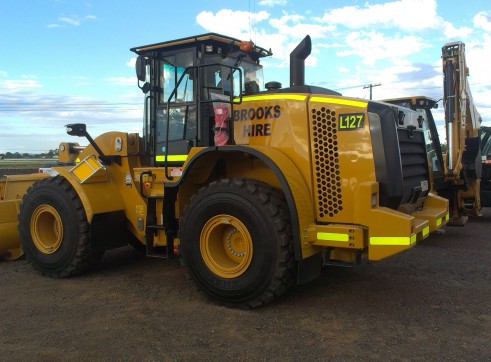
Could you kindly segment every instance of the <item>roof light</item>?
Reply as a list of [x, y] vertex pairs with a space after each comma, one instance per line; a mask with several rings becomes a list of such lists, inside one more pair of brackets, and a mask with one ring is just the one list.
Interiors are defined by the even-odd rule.
[[240, 41], [239, 46], [240, 50], [247, 53], [251, 52], [254, 48], [254, 43], [251, 41]]

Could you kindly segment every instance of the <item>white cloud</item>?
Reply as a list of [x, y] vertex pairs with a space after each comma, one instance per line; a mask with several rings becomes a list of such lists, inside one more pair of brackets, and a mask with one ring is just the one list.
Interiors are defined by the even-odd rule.
[[491, 83], [491, 72], [489, 72], [489, 59], [491, 59], [491, 34], [483, 34], [482, 39], [476, 39], [465, 44], [467, 65], [468, 64], [471, 83], [480, 83], [489, 86]]
[[372, 67], [378, 60], [383, 60], [400, 61], [413, 54], [415, 49], [422, 50], [430, 46], [416, 37], [411, 35], [390, 37], [386, 37], [384, 34], [373, 31], [369, 32], [361, 31], [350, 33], [345, 39], [346, 45], [351, 49], [347, 50], [341, 50], [336, 53], [339, 56], [357, 55], [361, 58], [363, 63]]
[[[431, 29], [438, 29], [442, 30], [447, 38], [459, 37], [463, 37], [472, 33], [472, 29], [468, 27], [457, 28], [449, 22], [437, 15], [437, 0], [400, 0], [381, 4], [375, 4], [365, 3], [364, 7], [356, 6], [347, 6], [327, 11], [321, 18], [316, 18], [317, 21], [351, 29], [365, 29], [369, 27], [396, 28], [400, 29], [404, 31], [415, 32]], [[483, 23], [482, 16], [478, 18], [478, 22]]]
[[83, 17], [77, 16], [79, 15], [69, 16], [65, 16], [63, 15], [58, 18], [58, 23], [52, 23], [47, 25], [48, 28], [60, 28], [66, 26], [64, 25], [76, 26], [80, 26], [83, 20], [84, 21], [93, 21], [97, 19], [97, 17], [93, 15], [87, 15]]
[[28, 79], [16, 80], [8, 79], [6, 80], [0, 80], [0, 89], [6, 89], [10, 91], [18, 91], [35, 88], [41, 88], [44, 86], [41, 84], [36, 80], [34, 79]]
[[454, 25], [449, 22], [445, 21], [442, 21], [442, 25], [444, 33], [447, 38], [464, 38], [471, 34], [473, 31], [472, 29], [464, 26], [460, 28], [456, 28]]
[[475, 15], [475, 16], [473, 20], [474, 24], [475, 27], [486, 31], [491, 32], [491, 13], [483, 11], [482, 11]]
[[126, 61], [126, 64], [128, 67], [135, 68], [136, 62], [136, 57], [132, 57], [127, 63]]
[[251, 27], [269, 18], [269, 13], [265, 11], [262, 11], [255, 13], [244, 11], [235, 11], [228, 9], [222, 9], [215, 14], [209, 11], [203, 11], [198, 14], [196, 18], [197, 23], [208, 31], [215, 32], [238, 38], [245, 38], [250, 36]]
[[66, 23], [70, 25], [78, 26], [80, 25], [80, 21], [78, 18], [72, 17], [66, 17], [64, 16], [57, 19], [61, 22]]
[[286, 5], [288, 1], [286, 0], [260, 0], [259, 3], [259, 5], [263, 6], [267, 6], [272, 7], [278, 5], [283, 6], [281, 5]]
[[435, 27], [435, 19], [438, 18], [436, 10], [436, 0], [400, 0], [381, 4], [375, 4], [365, 3], [364, 7], [354, 6], [347, 6], [327, 11], [322, 18], [316, 19], [320, 21], [343, 26], [354, 29], [358, 29], [376, 25], [390, 27], [397, 27], [406, 30], [419, 30]]
[[296, 15], [290, 15], [286, 14], [281, 17], [276, 19], [272, 19], [269, 21], [272, 27], [276, 29], [281, 34], [289, 36], [294, 39], [302, 38], [308, 34], [314, 37], [323, 38], [330, 32], [334, 30], [334, 26], [330, 25], [312, 24], [309, 20], [305, 20], [304, 16]]
[[[269, 20], [269, 25], [273, 27], [273, 31], [265, 29], [268, 24], [264, 22], [270, 18], [270, 14], [265, 11], [253, 13], [223, 9], [215, 13], [204, 11], [198, 14], [196, 19], [199, 24], [208, 31], [220, 33], [235, 37], [241, 39], [247, 39], [251, 37], [260, 46], [267, 48], [272, 47], [273, 53], [273, 61], [267, 59], [262, 61], [263, 65], [273, 65], [280, 68], [288, 67], [289, 62], [289, 53], [297, 46], [299, 41], [308, 34], [314, 37], [321, 38], [325, 37], [327, 33], [333, 29], [331, 25], [314, 24], [309, 20], [298, 14], [284, 14], [279, 18]], [[317, 62], [317, 58], [311, 55], [306, 61], [306, 66], [314, 66]], [[253, 28], [253, 35], [251, 35], [251, 25]]]

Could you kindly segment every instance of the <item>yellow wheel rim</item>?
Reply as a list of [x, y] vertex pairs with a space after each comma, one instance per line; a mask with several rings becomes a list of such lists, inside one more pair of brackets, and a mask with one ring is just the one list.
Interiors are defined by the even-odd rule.
[[200, 237], [200, 249], [202, 257], [207, 267], [216, 275], [223, 278], [235, 278], [245, 273], [251, 263], [253, 252], [253, 248], [252, 239], [247, 229], [241, 221], [234, 217], [229, 215], [222, 214], [213, 217], [206, 223], [202, 230]]
[[31, 237], [37, 249], [45, 254], [51, 254], [57, 251], [62, 243], [63, 235], [63, 227], [61, 218], [56, 209], [49, 205], [44, 204], [39, 206], [35, 209], [30, 222]]

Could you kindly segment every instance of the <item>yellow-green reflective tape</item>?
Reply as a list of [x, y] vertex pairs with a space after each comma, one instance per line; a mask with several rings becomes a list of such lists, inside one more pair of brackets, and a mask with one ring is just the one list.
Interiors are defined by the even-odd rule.
[[405, 245], [409, 245], [413, 244], [416, 240], [416, 235], [414, 234], [410, 236], [412, 237], [370, 237], [370, 244], [373, 245], [389, 245], [396, 246]]
[[335, 241], [346, 242], [350, 239], [349, 238], [348, 234], [336, 233], [318, 232], [317, 235], [317, 239], [320, 240], [326, 240]]
[[445, 217], [445, 220], [448, 221], [449, 219], [449, 213], [447, 213]]
[[429, 226], [427, 227], [425, 227], [422, 232], [423, 237], [427, 236], [428, 235], [430, 230]]
[[[187, 155], [169, 155], [168, 154], [167, 159], [169, 162], [175, 162], [184, 161], [187, 159]], [[156, 161], [162, 162], [165, 161], [165, 155], [159, 155], [161, 156], [156, 156]]]
[[442, 223], [442, 218], [438, 218], [436, 221], [436, 225], [437, 227], [441, 225]]
[[365, 108], [367, 106], [367, 102], [365, 101], [360, 101], [345, 99], [334, 98], [328, 97], [315, 97], [315, 96], [310, 98], [310, 101], [315, 102], [329, 103], [343, 105], [348, 105], [357, 107], [361, 107]]
[[276, 94], [272, 95], [250, 96], [243, 97], [242, 100], [244, 102], [252, 101], [267, 100], [280, 100], [284, 99], [291, 100], [297, 100], [302, 101], [306, 99], [306, 96], [302, 95], [286, 94]]
[[412, 236], [411, 234], [410, 243], [413, 244], [416, 242], [417, 238], [416, 234], [413, 234]]

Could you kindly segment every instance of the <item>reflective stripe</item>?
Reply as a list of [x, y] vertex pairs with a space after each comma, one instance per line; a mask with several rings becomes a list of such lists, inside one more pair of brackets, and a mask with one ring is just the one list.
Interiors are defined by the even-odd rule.
[[[169, 155], [168, 154], [167, 159], [169, 162], [175, 162], [184, 161], [186, 160], [188, 155]], [[165, 160], [165, 155], [158, 155], [160, 156], [156, 156], [156, 161], [160, 162], [164, 162]]]
[[346, 105], [365, 108], [367, 106], [367, 102], [365, 101], [359, 101], [346, 99], [342, 99], [326, 97], [311, 97], [310, 100], [312, 102], [331, 103], [333, 104]]
[[304, 101], [307, 97], [302, 95], [284, 94], [276, 94], [272, 95], [251, 96], [247, 96], [242, 98], [242, 102], [254, 101], [263, 100], [284, 100], [282, 99], [295, 100]]
[[370, 237], [370, 244], [373, 245], [391, 245], [395, 246], [404, 245], [410, 245], [416, 242], [416, 235], [414, 234], [410, 236], [412, 237]]
[[449, 219], [449, 213], [447, 213], [445, 217], [445, 220], [448, 221]]
[[429, 226], [427, 227], [425, 227], [422, 232], [422, 236], [424, 237], [428, 235], [430, 230]]
[[440, 219], [437, 219], [436, 224], [437, 227], [441, 225], [442, 223], [442, 218], [438, 218]]
[[337, 241], [346, 242], [350, 239], [349, 238], [348, 234], [336, 233], [318, 232], [317, 235], [317, 239], [320, 240], [324, 240]]
[[414, 244], [416, 242], [417, 238], [416, 234], [414, 234], [412, 235], [410, 240], [411, 244]]

